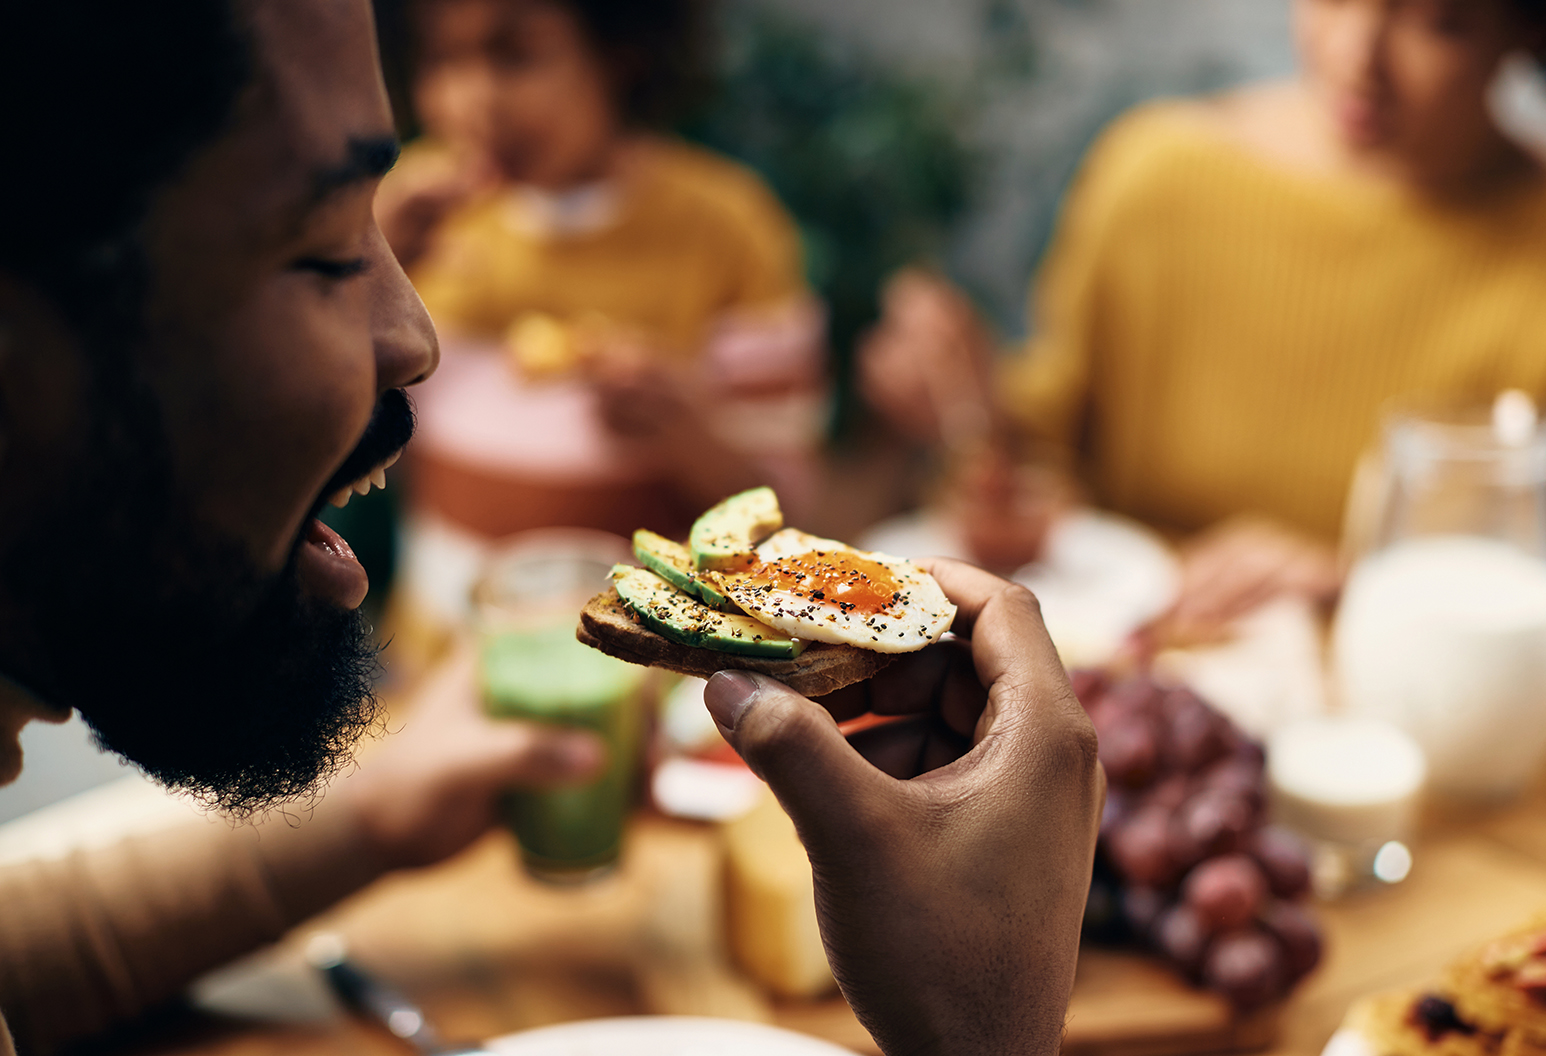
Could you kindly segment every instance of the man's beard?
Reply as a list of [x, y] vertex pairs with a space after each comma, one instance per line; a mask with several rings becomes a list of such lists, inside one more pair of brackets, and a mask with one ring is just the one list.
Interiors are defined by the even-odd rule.
[[[121, 388], [99, 412], [91, 459], [71, 490], [0, 563], [10, 593], [24, 605], [32, 630], [29, 654], [16, 673], [52, 703], [78, 709], [104, 748], [122, 755], [159, 781], [240, 816], [312, 793], [348, 759], [351, 746], [379, 720], [373, 685], [379, 666], [373, 632], [361, 614], [311, 600], [302, 590], [292, 558], [279, 574], [259, 571], [240, 545], [199, 524], [173, 486], [171, 463], [149, 396], [127, 397]], [[412, 414], [401, 394], [379, 407], [373, 431], [388, 410]]]

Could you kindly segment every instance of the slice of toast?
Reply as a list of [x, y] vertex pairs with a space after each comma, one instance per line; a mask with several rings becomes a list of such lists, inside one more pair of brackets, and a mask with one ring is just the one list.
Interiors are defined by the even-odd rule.
[[592, 598], [581, 611], [576, 637], [583, 643], [628, 663], [661, 668], [704, 679], [721, 670], [747, 670], [776, 678], [804, 696], [818, 697], [867, 679], [895, 660], [896, 655], [874, 652], [847, 645], [812, 643], [797, 659], [785, 660], [748, 657], [678, 644], [641, 625], [612, 588]]

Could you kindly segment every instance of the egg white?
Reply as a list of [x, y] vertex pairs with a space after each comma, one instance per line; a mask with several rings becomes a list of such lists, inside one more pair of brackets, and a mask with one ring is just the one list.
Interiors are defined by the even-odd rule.
[[754, 573], [722, 573], [715, 576], [723, 591], [745, 612], [788, 636], [833, 644], [846, 644], [873, 651], [895, 653], [916, 651], [938, 640], [950, 627], [957, 611], [932, 576], [906, 559], [856, 549], [840, 542], [821, 538], [793, 529], [780, 530], [755, 549], [758, 559], [765, 564], [813, 553], [846, 553], [881, 564], [899, 581], [898, 598], [874, 615], [844, 608], [840, 597], [818, 599], [799, 587], [764, 589], [751, 587]]

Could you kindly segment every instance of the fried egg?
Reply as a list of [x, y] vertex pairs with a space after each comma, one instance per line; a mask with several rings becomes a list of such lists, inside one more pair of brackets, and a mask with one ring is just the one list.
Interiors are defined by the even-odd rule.
[[748, 614], [791, 637], [891, 653], [916, 651], [939, 639], [950, 627], [957, 612], [932, 576], [906, 559], [860, 550], [793, 529], [783, 529], [766, 540], [740, 568], [711, 575], [735, 604]]

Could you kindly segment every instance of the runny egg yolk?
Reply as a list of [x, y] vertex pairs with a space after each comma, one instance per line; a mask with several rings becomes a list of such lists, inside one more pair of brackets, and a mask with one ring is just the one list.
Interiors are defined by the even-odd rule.
[[786, 592], [821, 603], [836, 606], [847, 612], [868, 615], [878, 614], [901, 598], [902, 585], [890, 569], [878, 562], [847, 552], [812, 551], [768, 562], [757, 562], [745, 569], [738, 578], [743, 589]]

